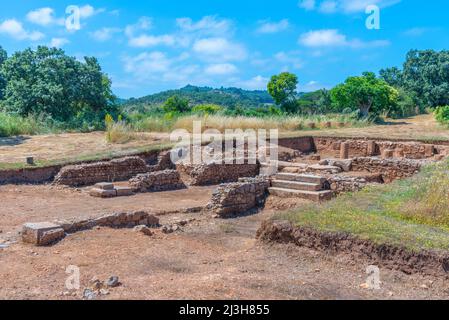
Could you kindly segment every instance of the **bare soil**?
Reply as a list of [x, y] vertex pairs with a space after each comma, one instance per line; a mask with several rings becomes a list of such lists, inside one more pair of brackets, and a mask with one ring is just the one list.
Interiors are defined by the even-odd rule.
[[[158, 229], [152, 238], [125, 228], [117, 230], [104, 228], [85, 231], [71, 235], [52, 247], [33, 247], [19, 242], [0, 250], [0, 299], [83, 299], [83, 289], [89, 286], [89, 281], [93, 278], [106, 279], [113, 275], [118, 276], [122, 285], [110, 290], [110, 294], [97, 299], [428, 299], [432, 298], [445, 299], [449, 298], [449, 283], [441, 278], [417, 275], [409, 276], [397, 271], [381, 270], [381, 290], [365, 289], [367, 261], [353, 259], [346, 255], [331, 255], [291, 245], [274, 244], [269, 246], [256, 241], [256, 232], [262, 221], [270, 217], [274, 211], [268, 209], [258, 214], [225, 220], [216, 219], [205, 213], [189, 214], [170, 214], [161, 216], [162, 225], [172, 224], [181, 220], [195, 219], [176, 233], [164, 234]], [[65, 282], [68, 276], [65, 272], [69, 265], [79, 266], [81, 273], [81, 286], [79, 290], [70, 291], [65, 288]], [[10, 228], [25, 220], [18, 210], [12, 211], [14, 201], [4, 202], [9, 209], [7, 217], [2, 215], [1, 225], [8, 223]], [[183, 197], [176, 193], [144, 195], [157, 201], [159, 207]], [[87, 198], [78, 198], [77, 204], [87, 208]], [[106, 204], [117, 199], [108, 199], [101, 203], [104, 208], [111, 209], [112, 204]], [[133, 201], [142, 204], [136, 197], [130, 197], [127, 206]], [[48, 219], [55, 211], [44, 215]]]

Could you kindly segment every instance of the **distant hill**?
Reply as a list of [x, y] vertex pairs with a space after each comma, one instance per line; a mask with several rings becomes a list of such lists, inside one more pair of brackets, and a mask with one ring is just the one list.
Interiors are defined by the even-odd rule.
[[258, 90], [250, 91], [237, 88], [222, 88], [216, 89], [208, 87], [200, 87], [189, 85], [183, 88], [175, 90], [164, 91], [156, 94], [150, 95], [136, 99], [132, 98], [124, 102], [123, 105], [128, 112], [141, 111], [150, 109], [161, 105], [170, 97], [175, 95], [189, 100], [192, 106], [207, 103], [220, 105], [224, 107], [233, 108], [237, 106], [245, 108], [255, 108], [267, 104], [273, 104], [274, 102], [272, 98], [267, 91]]

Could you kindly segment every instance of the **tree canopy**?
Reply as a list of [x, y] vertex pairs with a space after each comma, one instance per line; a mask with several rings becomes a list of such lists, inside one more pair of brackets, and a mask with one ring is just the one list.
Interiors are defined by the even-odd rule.
[[338, 85], [331, 90], [331, 97], [333, 105], [337, 112], [341, 112], [347, 108], [354, 110], [358, 110], [362, 117], [367, 117], [371, 115], [378, 115], [383, 111], [387, 111], [396, 107], [398, 96], [398, 91], [394, 88], [387, 84], [384, 80], [376, 78], [375, 74], [371, 72], [365, 72], [362, 76], [350, 77], [342, 84]]
[[[7, 59], [7, 53], [0, 45], [0, 71], [3, 64]], [[3, 92], [6, 85], [6, 81], [3, 77], [1, 73], [0, 74], [0, 100], [4, 99], [3, 98]]]
[[0, 75], [6, 83], [3, 93], [3, 100], [1, 104], [3, 110], [25, 116], [32, 114], [45, 114], [57, 121], [69, 121], [79, 117], [94, 119], [95, 118], [104, 118], [105, 113], [113, 113], [115, 109], [114, 102], [115, 98], [111, 90], [111, 82], [103, 72], [96, 58], [90, 57], [85, 57], [83, 62], [68, 56], [60, 49], [39, 46], [36, 50], [28, 49], [17, 52], [5, 60], [0, 69]]
[[297, 111], [297, 102], [296, 98], [297, 94], [298, 79], [296, 75], [288, 72], [284, 72], [280, 74], [272, 76], [270, 81], [267, 86], [269, 94], [273, 97], [275, 103], [281, 107], [283, 111], [288, 112], [293, 112]]
[[188, 99], [181, 98], [175, 95], [167, 99], [163, 106], [163, 109], [165, 113], [179, 113], [190, 112], [191, 110]]

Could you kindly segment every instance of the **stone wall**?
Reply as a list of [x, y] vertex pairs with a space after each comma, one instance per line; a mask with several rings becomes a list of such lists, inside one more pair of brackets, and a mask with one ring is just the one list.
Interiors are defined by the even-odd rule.
[[331, 190], [336, 194], [348, 192], [355, 192], [359, 191], [369, 184], [372, 183], [383, 183], [383, 178], [382, 180], [381, 174], [370, 174], [372, 175], [360, 176], [356, 176], [334, 175], [330, 175], [327, 179], [329, 185]]
[[69, 234], [98, 227], [123, 228], [132, 228], [136, 226], [151, 226], [155, 227], [159, 226], [159, 219], [153, 215], [146, 212], [139, 211], [128, 213], [124, 212], [105, 215], [99, 218], [82, 220], [61, 221], [37, 223], [28, 223], [24, 224], [22, 232], [22, 241], [31, 244], [38, 246], [45, 246], [50, 245], [64, 238], [66, 234]]
[[244, 213], [250, 210], [263, 206], [268, 193], [268, 189], [270, 185], [268, 178], [264, 176], [259, 176], [255, 178], [248, 178], [240, 179], [239, 182], [221, 185], [213, 194], [212, 198], [207, 208], [214, 213], [223, 218], [238, 214]]
[[380, 173], [384, 182], [389, 183], [395, 180], [410, 177], [418, 173], [422, 167], [429, 162], [425, 160], [403, 159], [384, 159], [373, 157], [359, 157], [352, 160], [352, 170], [357, 171], [362, 171], [374, 173]]
[[404, 157], [410, 159], [423, 159], [430, 158], [437, 154], [449, 155], [449, 147], [444, 145], [436, 145], [417, 142], [378, 141], [371, 140], [349, 139], [325, 137], [315, 137], [314, 140], [316, 150], [321, 156], [335, 158], [339, 158], [342, 143], [348, 144], [349, 150], [349, 157], [364, 157], [379, 156], [386, 150], [392, 150], [396, 157]]
[[308, 153], [313, 152], [315, 151], [315, 147], [314, 138], [310, 137], [298, 137], [296, 138], [282, 138], [278, 140], [278, 143], [280, 147], [284, 147], [286, 148], [298, 150], [304, 153]]
[[235, 182], [241, 178], [250, 177], [256, 177], [259, 173], [259, 164], [219, 164], [214, 163], [210, 164], [193, 165], [179, 164], [176, 166], [177, 170], [181, 175], [183, 181], [189, 185], [196, 186], [214, 185], [222, 183]]
[[81, 186], [90, 185], [101, 182], [110, 182], [127, 180], [138, 174], [148, 172], [149, 168], [141, 157], [127, 157], [125, 158], [117, 159], [106, 162], [101, 162], [63, 167], [55, 178], [54, 182], [55, 184], [72, 186]]
[[185, 188], [185, 185], [182, 181], [179, 173], [175, 170], [165, 170], [163, 171], [159, 171], [148, 173], [140, 174], [133, 178], [129, 182], [131, 187], [134, 192], [153, 192], [173, 190]]

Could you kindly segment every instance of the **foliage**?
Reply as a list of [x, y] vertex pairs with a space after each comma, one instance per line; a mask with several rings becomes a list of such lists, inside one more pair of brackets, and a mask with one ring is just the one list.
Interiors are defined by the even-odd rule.
[[269, 94], [272, 96], [276, 104], [280, 106], [283, 111], [292, 113], [297, 111], [298, 104], [296, 99], [297, 91], [298, 79], [296, 75], [286, 72], [280, 73], [282, 74], [272, 76], [270, 81], [267, 86]]
[[106, 113], [117, 113], [118, 109], [114, 104], [115, 97], [112, 93], [110, 80], [102, 73], [101, 68], [96, 58], [86, 56], [83, 63], [78, 61], [73, 57], [68, 56], [60, 49], [39, 46], [35, 51], [28, 49], [17, 52], [6, 60], [1, 67], [0, 74], [6, 82], [2, 104], [3, 111], [19, 114], [25, 117], [31, 114], [45, 114], [55, 121], [72, 123], [76, 126], [87, 126], [93, 122], [101, 123]]
[[320, 90], [303, 94], [297, 101], [299, 110], [298, 108], [299, 113], [304, 114], [322, 114], [326, 113], [331, 112], [331, 99], [330, 92], [324, 88]]
[[45, 133], [51, 130], [49, 125], [45, 121], [42, 117], [31, 115], [25, 118], [17, 115], [13, 115], [0, 112], [0, 137], [5, 137], [21, 135], [32, 135], [40, 133]]
[[207, 116], [213, 114], [215, 114], [223, 110], [223, 107], [218, 105], [212, 104], [200, 104], [202, 105], [198, 105], [192, 108], [192, 112], [195, 113], [201, 114]]
[[359, 111], [361, 117], [375, 117], [386, 111], [396, 107], [398, 96], [398, 91], [389, 85], [383, 80], [376, 78], [375, 74], [370, 72], [365, 72], [362, 76], [350, 77], [342, 84], [338, 85], [331, 90], [331, 99], [336, 112], [340, 112], [347, 108]]
[[449, 107], [447, 104], [446, 106], [442, 106], [437, 108], [435, 111], [435, 119], [440, 123], [444, 125], [449, 125]]
[[185, 87], [177, 90], [170, 90], [136, 99], [132, 98], [123, 103], [124, 109], [129, 113], [139, 112], [146, 113], [151, 110], [156, 110], [169, 98], [173, 96], [177, 96], [181, 98], [189, 100], [192, 106], [203, 104], [213, 104], [223, 106], [227, 108], [236, 108], [240, 106], [244, 108], [255, 108], [265, 104], [272, 104], [273, 100], [266, 91], [252, 91], [236, 88], [220, 88], [216, 89], [208, 87], [198, 87], [189, 85]]
[[[0, 71], [1, 69], [3, 64], [7, 59], [7, 53], [0, 45]], [[0, 100], [4, 99], [3, 98], [3, 92], [6, 86], [6, 81], [3, 77], [1, 73], [0, 74]]]
[[189, 107], [189, 102], [187, 99], [181, 98], [177, 96], [173, 96], [169, 98], [168, 98], [164, 104], [163, 109], [165, 113], [181, 113], [190, 112], [191, 110], [190, 105]]
[[397, 88], [398, 88], [402, 86], [403, 76], [402, 71], [396, 67], [392, 67], [392, 68], [381, 69], [379, 73], [381, 79], [383, 80], [391, 86]]

